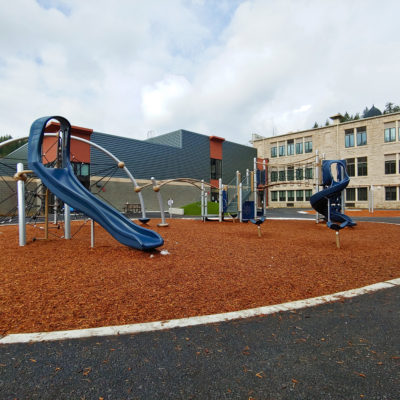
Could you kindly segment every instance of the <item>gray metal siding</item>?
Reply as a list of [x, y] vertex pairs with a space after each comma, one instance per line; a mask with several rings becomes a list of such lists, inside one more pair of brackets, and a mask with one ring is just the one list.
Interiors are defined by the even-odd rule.
[[[183, 177], [188, 177], [209, 180], [210, 176], [209, 147], [209, 138], [206, 136], [187, 131], [181, 130], [182, 140], [182, 148], [179, 148], [153, 143], [95, 132], [91, 136], [91, 140], [103, 147], [123, 161], [134, 177], [138, 179], [149, 179], [153, 176], [157, 179], [163, 179]], [[103, 169], [105, 165], [109, 165], [112, 163], [110, 158], [96, 149], [92, 148], [91, 153], [91, 174], [94, 175]], [[114, 177], [127, 177], [123, 171], [117, 171]]]
[[182, 132], [183, 131], [180, 130], [165, 134], [152, 138], [150, 138], [146, 140], [145, 141], [149, 143], [153, 143], [165, 145], [180, 148], [182, 148]]
[[253, 170], [254, 166], [254, 157], [257, 157], [257, 151], [255, 148], [234, 143], [233, 142], [225, 141], [223, 144], [223, 155], [222, 178], [224, 183], [231, 181], [234, 177], [238, 169], [241, 173], [243, 177], [246, 172], [246, 169]]

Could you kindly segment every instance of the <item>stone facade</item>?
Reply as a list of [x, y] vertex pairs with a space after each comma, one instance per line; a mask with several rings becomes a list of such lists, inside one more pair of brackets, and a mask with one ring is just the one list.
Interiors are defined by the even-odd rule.
[[284, 207], [289, 206], [309, 208], [310, 204], [308, 199], [311, 194], [316, 192], [321, 173], [315, 165], [324, 158], [328, 160], [347, 159], [347, 169], [351, 179], [345, 194], [345, 202], [348, 207], [365, 208], [371, 207], [383, 209], [395, 209], [400, 207], [400, 113], [393, 113], [375, 117], [340, 123], [338, 116], [332, 117], [333, 124], [329, 126], [271, 137], [253, 139], [253, 146], [257, 149], [258, 157], [263, 158], [268, 158], [269, 179], [268, 196], [270, 207]]

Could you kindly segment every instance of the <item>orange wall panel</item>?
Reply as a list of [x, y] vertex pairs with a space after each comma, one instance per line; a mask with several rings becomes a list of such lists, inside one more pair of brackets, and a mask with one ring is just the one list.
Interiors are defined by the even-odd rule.
[[223, 157], [222, 144], [225, 140], [226, 139], [215, 136], [210, 136], [210, 158], [223, 160], [222, 159]]
[[[71, 161], [90, 163], [90, 145], [73, 139], [71, 139], [70, 154], [71, 152]], [[43, 162], [46, 163], [54, 161], [56, 157], [57, 152], [56, 137], [44, 137], [43, 142]], [[71, 135], [79, 137], [90, 141], [90, 136], [94, 130], [75, 126], [71, 126]], [[45, 132], [55, 133], [58, 132], [60, 125], [57, 123], [52, 122], [46, 127]]]

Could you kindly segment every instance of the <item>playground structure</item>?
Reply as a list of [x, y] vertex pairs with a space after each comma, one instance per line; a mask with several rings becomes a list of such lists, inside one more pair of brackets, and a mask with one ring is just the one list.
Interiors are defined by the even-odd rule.
[[[68, 134], [70, 125], [63, 117], [46, 117], [35, 121], [32, 126], [29, 144], [29, 163], [36, 166], [34, 170], [45, 185], [46, 180], [53, 188], [52, 192], [55, 196], [69, 205], [64, 207], [65, 239], [70, 239], [70, 204], [74, 204], [73, 208], [91, 217], [90, 212], [83, 211], [82, 203], [83, 199], [79, 198], [78, 202], [73, 203], [77, 193], [82, 194], [81, 185], [77, 185], [76, 179], [60, 178], [60, 172], [48, 172], [54, 170], [65, 170], [65, 175], [69, 169], [67, 164], [63, 160], [67, 155], [68, 140], [72, 138], [95, 147], [112, 158], [119, 168], [124, 169], [130, 180], [133, 184], [135, 193], [139, 196], [141, 216], [138, 220], [143, 223], [148, 223], [141, 190], [151, 186], [157, 197], [162, 220], [159, 226], [167, 226], [161, 191], [163, 186], [177, 182], [192, 185], [201, 191], [201, 217], [203, 221], [217, 217], [221, 223], [227, 215], [242, 222], [255, 221], [258, 215], [262, 215], [265, 220], [268, 192], [269, 188], [283, 183], [268, 181], [268, 173], [266, 160], [259, 161], [254, 157], [254, 171], [247, 170], [242, 180], [240, 172], [225, 186], [220, 178], [217, 187], [203, 180], [188, 178], [181, 178], [169, 179], [157, 182], [155, 178], [151, 177], [151, 183], [139, 186], [129, 170], [125, 167], [125, 163], [100, 146], [88, 140]], [[328, 222], [328, 226], [333, 229], [338, 230], [346, 226], [353, 226], [352, 220], [344, 215], [344, 204], [337, 192], [342, 192], [347, 185], [349, 180], [343, 162], [331, 161], [329, 165], [337, 164], [341, 166], [337, 173], [337, 180], [333, 179], [332, 174], [328, 174], [329, 170], [327, 162], [323, 159], [321, 172], [318, 151], [316, 151], [315, 164], [315, 179], [314, 184], [317, 192], [313, 196], [311, 206], [317, 205], [317, 223], [321, 214]], [[62, 120], [63, 124], [58, 134], [46, 134], [46, 136], [58, 137], [57, 141], [59, 149], [57, 151], [58, 156], [55, 168], [45, 168], [42, 163], [44, 154], [33, 149], [32, 143], [41, 144], [46, 124], [52, 119]], [[120, 241], [126, 242], [128, 246], [146, 250], [147, 245], [140, 244], [124, 239], [123, 234], [118, 230], [119, 222], [107, 214], [107, 222], [102, 221], [101, 225], [109, 225], [111, 219], [110, 233]], [[23, 187], [26, 172], [20, 164], [15, 177], [18, 182], [19, 218], [22, 219], [24, 212], [23, 195], [19, 193]], [[217, 215], [209, 215], [207, 208], [209, 190], [218, 190], [219, 211]], [[262, 214], [258, 210], [259, 192], [262, 192]], [[25, 236], [23, 229], [24, 222], [20, 221], [21, 237]], [[321, 205], [328, 196], [329, 207]], [[32, 132], [40, 138], [33, 141]], [[56, 177], [53, 181], [47, 176], [52, 174]], [[310, 158], [300, 162], [310, 164]], [[323, 192], [319, 191], [320, 183], [324, 187]], [[36, 154], [36, 160], [32, 162], [32, 154]], [[65, 180], [61, 189], [58, 182]], [[122, 215], [126, 220], [130, 220], [116, 210], [117, 215]], [[328, 186], [335, 187], [327, 192]], [[90, 208], [86, 203], [85, 207], [86, 211]], [[48, 232], [46, 219], [46, 238]], [[41, 121], [40, 129], [36, 125]], [[63, 193], [57, 195], [57, 189]], [[94, 220], [102, 218], [95, 216]], [[71, 191], [75, 193], [71, 198]], [[21, 243], [25, 243], [22, 237]], [[66, 190], [68, 185], [72, 186]]]
[[[336, 244], [339, 249], [340, 247], [340, 240], [339, 231], [346, 227], [352, 227], [357, 224], [348, 216], [344, 214], [344, 189], [348, 186], [350, 179], [346, 171], [346, 160], [323, 160], [322, 165], [322, 189], [313, 195], [310, 199], [310, 204], [318, 213], [322, 215], [328, 227], [336, 232]], [[336, 178], [335, 180], [334, 173], [336, 173]]]
[[[105, 228], [112, 236], [123, 244], [141, 250], [147, 250], [162, 246], [163, 240], [159, 234], [134, 223], [112, 207], [96, 197], [85, 188], [81, 184], [75, 176], [70, 161], [70, 143], [71, 137], [70, 132], [71, 126], [65, 118], [56, 116], [39, 118], [32, 124], [28, 146], [28, 165], [50, 191], [58, 198], [65, 203], [65, 237], [69, 239], [69, 225], [70, 221], [69, 214], [69, 206], [82, 212]], [[46, 168], [42, 162], [42, 144], [46, 125], [52, 118], [60, 122], [60, 128], [57, 140], [57, 160], [55, 168]], [[20, 234], [20, 245], [24, 244], [25, 229], [24, 219], [25, 211], [23, 189], [24, 172], [19, 164], [16, 178], [18, 182], [19, 218]], [[124, 164], [119, 161], [119, 168], [124, 168]]]
[[[45, 239], [49, 236], [49, 207], [54, 209], [54, 223], [60, 230], [60, 225], [64, 225], [64, 239], [71, 239], [70, 223], [71, 219], [71, 207], [76, 212], [81, 212], [91, 218], [92, 234], [92, 248], [94, 244], [94, 221], [102, 220], [100, 225], [106, 225], [114, 237], [132, 247], [146, 249], [147, 245], [136, 243], [126, 239], [122, 233], [115, 226], [114, 214], [105, 216], [106, 222], [98, 216], [96, 212], [91, 214], [89, 203], [93, 202], [97, 206], [104, 203], [99, 199], [94, 200], [76, 179], [72, 177], [69, 159], [69, 145], [71, 139], [83, 142], [103, 152], [113, 160], [119, 169], [123, 169], [133, 184], [135, 193], [139, 196], [141, 216], [138, 221], [146, 224], [148, 220], [141, 191], [146, 187], [151, 186], [158, 197], [162, 221], [158, 226], [169, 226], [165, 221], [165, 212], [160, 191], [162, 187], [170, 183], [179, 182], [193, 185], [201, 191], [201, 214], [203, 221], [215, 216], [208, 213], [207, 207], [209, 191], [218, 189], [219, 195], [219, 207], [218, 220], [222, 221], [230, 206], [230, 213], [237, 213], [241, 221], [257, 215], [257, 188], [260, 184], [261, 175], [266, 179], [266, 166], [264, 160], [264, 170], [257, 173], [247, 171], [244, 179], [240, 182], [240, 173], [236, 173], [239, 185], [232, 190], [232, 185], [223, 185], [220, 178], [218, 187], [207, 182], [189, 178], [176, 178], [157, 182], [155, 178], [151, 178], [151, 184], [140, 186], [122, 161], [108, 151], [97, 144], [83, 138], [70, 135], [70, 123], [64, 117], [45, 117], [39, 119], [32, 124], [28, 147], [29, 163], [30, 170], [25, 170], [23, 164], [17, 165], [17, 172], [13, 178], [17, 180], [18, 214], [20, 233], [20, 246], [26, 245], [26, 236], [25, 183], [30, 175], [29, 181], [34, 184], [41, 181], [37, 186], [41, 188], [42, 195], [38, 188], [35, 192], [29, 191], [27, 195], [33, 197], [34, 201], [27, 199], [29, 208], [36, 200], [34, 220], [38, 217], [38, 213], [44, 204], [45, 214]], [[54, 142], [57, 146], [57, 159], [50, 165], [43, 166], [46, 156], [41, 147], [44, 137], [58, 137]], [[57, 120], [61, 123], [58, 133], [45, 133], [46, 124], [51, 120]], [[249, 212], [247, 204], [247, 214], [242, 211], [251, 194], [254, 194], [254, 213]], [[58, 210], [63, 204], [64, 202], [62, 223], [58, 224]], [[21, 138], [8, 140], [0, 144], [1, 147]], [[54, 204], [49, 205], [50, 191], [54, 199]], [[96, 188], [104, 189], [102, 185], [96, 181]], [[257, 160], [254, 159], [255, 171], [257, 167]], [[228, 191], [232, 192], [228, 199]], [[264, 201], [264, 215], [266, 201]], [[237, 207], [232, 209], [232, 205]]]
[[[343, 192], [349, 183], [350, 179], [346, 171], [346, 160], [323, 160], [322, 165], [322, 189], [313, 195], [310, 200], [311, 206], [320, 214], [322, 214], [327, 222], [327, 226], [331, 229], [338, 231], [348, 226], [355, 226], [356, 224], [351, 218], [344, 214], [344, 209]], [[333, 171], [336, 167], [336, 180], [333, 175]]]

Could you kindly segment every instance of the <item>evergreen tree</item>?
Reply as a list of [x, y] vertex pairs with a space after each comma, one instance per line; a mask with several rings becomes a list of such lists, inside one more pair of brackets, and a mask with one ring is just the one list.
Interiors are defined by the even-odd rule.
[[317, 122], [315, 122], [313, 128], [314, 129], [319, 127]]
[[330, 124], [328, 118], [325, 123], [325, 126], [329, 126]]
[[388, 114], [393, 113], [393, 103], [391, 102], [387, 102], [389, 103], [386, 103], [384, 112], [382, 113], [384, 114]]
[[369, 111], [368, 107], [366, 107], [363, 112], [362, 117], [365, 118]]

